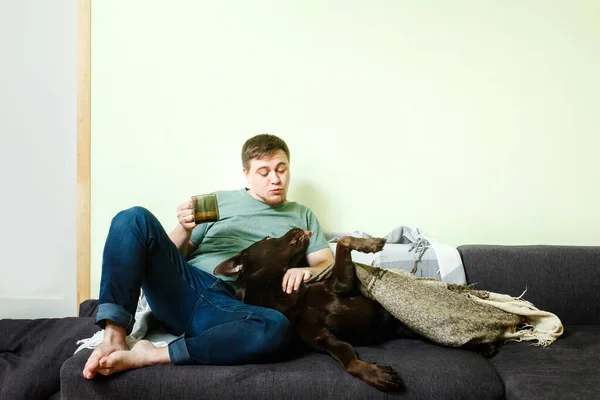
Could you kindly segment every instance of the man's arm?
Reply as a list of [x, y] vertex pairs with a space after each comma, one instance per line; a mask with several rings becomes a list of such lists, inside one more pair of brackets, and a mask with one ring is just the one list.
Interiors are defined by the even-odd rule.
[[191, 200], [181, 204], [177, 208], [177, 216], [179, 223], [169, 235], [170, 238], [184, 258], [189, 254], [196, 250], [198, 246], [197, 246], [192, 242], [190, 240], [192, 232], [196, 225], [193, 216], [193, 208]]
[[192, 231], [184, 228], [180, 222], [175, 228], [169, 235], [169, 237], [176, 246], [184, 258], [189, 254], [196, 250], [198, 246], [191, 242], [190, 239]]
[[309, 267], [303, 268], [292, 268], [288, 270], [284, 276], [281, 289], [289, 294], [293, 291], [298, 290], [302, 282], [309, 279], [312, 275], [317, 274], [330, 265], [334, 261], [331, 249], [329, 247], [310, 253], [306, 257]]
[[305, 269], [311, 272], [312, 275], [315, 275], [319, 273], [327, 267], [334, 261], [333, 256], [331, 249], [328, 247], [309, 254], [306, 256], [309, 266]]

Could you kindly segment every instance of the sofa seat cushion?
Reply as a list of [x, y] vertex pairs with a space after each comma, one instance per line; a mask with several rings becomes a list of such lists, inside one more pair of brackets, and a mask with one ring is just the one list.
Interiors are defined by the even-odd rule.
[[600, 391], [600, 326], [566, 326], [564, 335], [546, 349], [523, 343], [510, 343], [501, 347], [499, 352], [491, 361], [504, 382], [507, 399], [587, 399], [598, 398]]
[[345, 372], [336, 360], [325, 354], [310, 352], [297, 357], [271, 363], [233, 366], [207, 366], [203, 365], [185, 366], [163, 365], [128, 371], [108, 377], [99, 376], [87, 382], [80, 373], [91, 350], [83, 350], [65, 362], [61, 371], [61, 393], [63, 399], [100, 398], [122, 399], [170, 398], [177, 399], [281, 399], [285, 398], [302, 399], [383, 399], [387, 398], [432, 399], [504, 399], [504, 390], [502, 382], [491, 364], [480, 355], [466, 350], [445, 348], [426, 341], [401, 339], [370, 347], [356, 347], [360, 359], [394, 367], [407, 385], [404, 393], [389, 394], [383, 393]]

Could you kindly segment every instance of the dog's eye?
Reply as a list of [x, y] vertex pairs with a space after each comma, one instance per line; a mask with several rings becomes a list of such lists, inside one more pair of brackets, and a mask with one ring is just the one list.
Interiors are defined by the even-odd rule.
[[269, 236], [267, 236], [263, 239], [268, 240], [272, 238]]

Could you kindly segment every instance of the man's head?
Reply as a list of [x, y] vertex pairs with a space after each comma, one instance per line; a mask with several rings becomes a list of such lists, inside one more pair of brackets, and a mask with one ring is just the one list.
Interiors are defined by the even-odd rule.
[[286, 201], [290, 177], [289, 163], [290, 155], [289, 150], [285, 142], [277, 136], [266, 134], [261, 134], [248, 139], [244, 144], [242, 150], [242, 159], [243, 171], [250, 186], [250, 193], [254, 198], [272, 206], [278, 206], [282, 204]]

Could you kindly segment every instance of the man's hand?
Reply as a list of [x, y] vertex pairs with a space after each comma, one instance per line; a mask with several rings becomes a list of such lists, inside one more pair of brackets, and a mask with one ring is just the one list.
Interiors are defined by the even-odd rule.
[[294, 268], [290, 268], [285, 274], [283, 278], [282, 286], [282, 290], [290, 295], [294, 291], [298, 290], [302, 282], [309, 279], [312, 275], [312, 273], [306, 269]]
[[191, 201], [191, 197], [188, 201], [181, 204], [177, 207], [177, 218], [181, 226], [187, 231], [192, 231], [196, 226], [194, 221], [192, 199]]
[[170, 239], [176, 246], [183, 257], [187, 257], [187, 255], [192, 253], [198, 247], [190, 241], [190, 239], [193, 230], [196, 226], [193, 215], [193, 208], [191, 198], [188, 201], [181, 204], [177, 207], [177, 218], [179, 223], [169, 235]]

